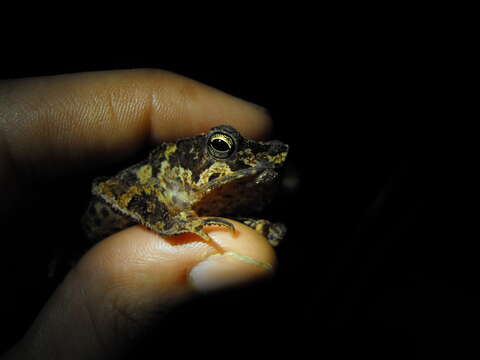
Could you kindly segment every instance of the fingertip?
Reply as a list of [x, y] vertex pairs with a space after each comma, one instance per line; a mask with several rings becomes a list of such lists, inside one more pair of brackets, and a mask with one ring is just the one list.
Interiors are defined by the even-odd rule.
[[260, 279], [273, 274], [276, 261], [275, 254], [264, 238], [248, 227], [235, 222], [236, 234], [219, 229], [205, 229], [226, 251], [221, 255], [211, 246], [191, 233], [179, 238], [165, 239], [140, 226], [133, 226], [103, 240], [86, 253], [49, 300], [27, 335], [16, 347], [18, 352], [50, 359], [53, 353], [70, 358], [93, 358], [97, 353], [120, 355], [132, 345], [128, 340], [133, 341], [172, 307], [199, 293], [204, 293]]
[[277, 261], [275, 253], [264, 237], [252, 229], [242, 224], [230, 220], [235, 226], [236, 230], [235, 234], [221, 230], [217, 230], [208, 232], [209, 236], [220, 246], [224, 249], [224, 253], [217, 253], [210, 256], [203, 261], [194, 266], [189, 273], [189, 280], [191, 285], [197, 292], [206, 293], [217, 290], [227, 288], [244, 284], [268, 277], [273, 275], [275, 270]]
[[244, 136], [252, 138], [264, 138], [271, 128], [271, 120], [266, 109], [194, 80], [167, 71], [156, 69], [138, 69], [83, 73], [9, 81], [0, 88], [0, 92], [9, 106], [2, 110], [7, 121], [3, 130], [9, 135], [9, 152], [18, 167], [27, 167], [47, 173], [58, 173], [74, 167], [81, 167], [125, 157], [139, 149], [149, 140], [154, 142], [169, 141], [205, 132], [215, 125], [226, 124], [236, 127]]
[[165, 238], [139, 225], [131, 227], [115, 234], [97, 244], [81, 261], [88, 262], [87, 266], [94, 268], [102, 267], [101, 273], [106, 274], [110, 277], [107, 282], [112, 284], [112, 278], [119, 278], [132, 277], [129, 281], [135, 282], [135, 276], [139, 275], [143, 276], [147, 273], [157, 279], [161, 279], [163, 283], [179, 281], [183, 278], [179, 274], [171, 276], [176, 270], [185, 271], [210, 257], [219, 255], [217, 249], [221, 247], [228, 256], [238, 260], [257, 265], [267, 270], [273, 270], [277, 263], [275, 252], [264, 237], [254, 230], [244, 224], [228, 219], [236, 227], [234, 232], [222, 227], [214, 226], [205, 227], [205, 230], [218, 247], [213, 246], [198, 236], [190, 233]]
[[276, 266], [277, 258], [274, 250], [265, 238], [260, 233], [249, 227], [239, 222], [229, 219], [227, 220], [234, 225], [236, 232], [232, 233], [223, 229], [215, 228], [208, 232], [210, 236], [217, 243], [227, 252], [234, 252], [256, 260], [256, 261], [271, 265], [272, 269]]
[[[158, 73], [153, 70], [152, 74], [162, 77], [163, 86], [167, 85], [170, 91], [166, 95], [162, 88], [153, 88], [152, 97], [152, 116], [151, 120], [152, 132], [152, 137], [155, 142], [170, 140], [207, 131], [212, 127], [222, 124], [234, 126], [246, 137], [255, 138], [264, 138], [270, 132], [272, 125], [270, 114], [266, 108], [227, 93], [221, 90], [174, 73], [162, 71]], [[168, 104], [176, 104], [175, 108], [177, 112], [171, 113], [172, 121], [165, 121], [165, 100], [168, 96]]]
[[[120, 291], [126, 303], [135, 303], [141, 299], [155, 299], [155, 303], [160, 304], [165, 296], [172, 303], [172, 294], [180, 295], [179, 299], [197, 292], [207, 292], [214, 289], [225, 288], [270, 276], [274, 274], [277, 262], [275, 252], [264, 237], [252, 229], [240, 223], [230, 220], [237, 230], [233, 233], [227, 229], [212, 226], [205, 229], [217, 246], [213, 246], [196, 235], [192, 234], [163, 238], [141, 226], [135, 226], [120, 232], [104, 240], [92, 249], [84, 261], [89, 261], [88, 266], [103, 278], [101, 282], [110, 288]], [[223, 253], [218, 253], [217, 248], [224, 249]]]

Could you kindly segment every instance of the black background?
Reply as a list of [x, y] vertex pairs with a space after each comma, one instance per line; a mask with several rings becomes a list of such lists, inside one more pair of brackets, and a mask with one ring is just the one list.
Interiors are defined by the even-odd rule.
[[[191, 349], [181, 346], [185, 339], [196, 339], [195, 346], [209, 352], [233, 334], [245, 337], [249, 346], [234, 351], [280, 354], [293, 348], [298, 355], [334, 353], [341, 357], [353, 354], [386, 357], [463, 351], [470, 348], [476, 335], [467, 328], [479, 321], [476, 281], [477, 263], [472, 240], [461, 234], [463, 218], [459, 209], [448, 205], [458, 188], [449, 180], [453, 171], [443, 153], [450, 137], [441, 138], [437, 132], [441, 124], [452, 120], [452, 111], [458, 104], [452, 90], [451, 52], [445, 50], [443, 33], [428, 29], [424, 32], [408, 31], [409, 26], [389, 27], [385, 24], [317, 24], [311, 20], [299, 28], [286, 25], [282, 32], [267, 26], [262, 31], [231, 37], [216, 31], [200, 35], [193, 30], [183, 37], [173, 39], [163, 32], [152, 40], [126, 36], [127, 31], [114, 28], [101, 36], [81, 36], [65, 39], [61, 31], [40, 35], [30, 34], [28, 46], [12, 46], [3, 62], [0, 75], [4, 78], [51, 75], [71, 72], [150, 67], [174, 71], [266, 107], [274, 120], [274, 137], [290, 144], [289, 164], [284, 174], [297, 186], [284, 188], [266, 217], [285, 222], [289, 230], [287, 242], [278, 249], [279, 273], [269, 282], [203, 299], [180, 310], [168, 319], [168, 331], [151, 332], [142, 348], [144, 353], [174, 344], [180, 356]], [[17, 230], [5, 253], [27, 246], [32, 248], [29, 258], [15, 258], [3, 265], [5, 290], [2, 326], [10, 328], [2, 344], [5, 349], [23, 333], [54, 287], [42, 278], [48, 250], [44, 250], [42, 228], [46, 222], [57, 222], [59, 236], [74, 227], [88, 197], [90, 173], [83, 179], [68, 179], [78, 190], [67, 203], [64, 195], [71, 193], [63, 178], [52, 186], [53, 197], [26, 230], [21, 221], [7, 224], [6, 228]], [[11, 274], [23, 274], [20, 284]], [[260, 350], [251, 344], [264, 344]]]

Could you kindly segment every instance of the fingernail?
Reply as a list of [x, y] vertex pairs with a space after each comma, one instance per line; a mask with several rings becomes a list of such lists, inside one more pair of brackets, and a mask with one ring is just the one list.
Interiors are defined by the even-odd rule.
[[272, 265], [234, 252], [225, 252], [227, 253], [213, 255], [193, 267], [189, 274], [189, 278], [190, 282], [195, 289], [201, 292], [207, 292], [245, 283], [268, 275], [272, 273]]

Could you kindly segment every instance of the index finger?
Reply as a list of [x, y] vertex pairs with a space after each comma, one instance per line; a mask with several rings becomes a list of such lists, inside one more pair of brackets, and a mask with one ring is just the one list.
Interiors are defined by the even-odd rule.
[[270, 120], [263, 108], [237, 98], [197, 82], [175, 74], [159, 70], [127, 70], [76, 74], [6, 81], [0, 85], [0, 150], [7, 154], [12, 167], [35, 173], [39, 171], [57, 173], [77, 167], [89, 166], [92, 162], [97, 163], [121, 159], [134, 152], [147, 142], [170, 140], [203, 132], [216, 125], [227, 124], [234, 126], [247, 137], [260, 137], [269, 131]]

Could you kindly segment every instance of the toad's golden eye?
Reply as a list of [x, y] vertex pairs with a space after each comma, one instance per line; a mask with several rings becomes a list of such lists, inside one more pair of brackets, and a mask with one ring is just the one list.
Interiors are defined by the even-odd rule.
[[215, 133], [209, 138], [208, 143], [208, 148], [211, 155], [217, 158], [224, 159], [230, 156], [234, 152], [235, 148], [235, 144], [233, 139], [231, 136], [221, 133]]

